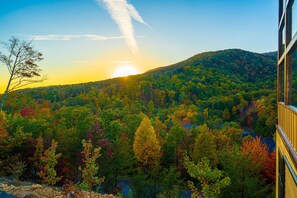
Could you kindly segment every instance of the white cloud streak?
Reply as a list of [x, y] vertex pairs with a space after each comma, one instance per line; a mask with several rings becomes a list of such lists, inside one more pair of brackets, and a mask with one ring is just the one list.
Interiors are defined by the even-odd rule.
[[90, 34], [76, 35], [60, 35], [52, 34], [50, 35], [28, 35], [27, 37], [30, 39], [38, 41], [61, 41], [80, 40], [87, 40], [100, 41], [113, 40], [120, 39], [124, 39], [124, 36], [106, 36]]
[[135, 37], [132, 22], [132, 18], [137, 21], [143, 24], [147, 25], [142, 18], [138, 12], [132, 4], [128, 3], [128, 0], [96, 0], [98, 3], [103, 2], [103, 3], [111, 16], [112, 19], [114, 20], [125, 39], [126, 43], [133, 53], [137, 54], [138, 48], [137, 43]]

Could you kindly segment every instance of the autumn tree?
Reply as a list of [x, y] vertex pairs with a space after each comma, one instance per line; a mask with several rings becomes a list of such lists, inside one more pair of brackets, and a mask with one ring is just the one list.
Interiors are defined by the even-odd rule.
[[269, 190], [269, 186], [264, 186], [261, 177], [260, 172], [258, 167], [251, 164], [251, 160], [245, 155], [240, 147], [235, 144], [232, 149], [225, 150], [221, 151], [219, 156], [220, 160], [220, 164], [222, 167], [225, 173], [231, 180], [232, 185], [229, 186], [222, 190], [220, 197], [225, 198], [250, 197], [267, 197]]
[[56, 150], [58, 146], [58, 143], [54, 140], [52, 140], [51, 145], [46, 151], [45, 149], [43, 156], [41, 156], [41, 160], [42, 166], [41, 170], [39, 173], [39, 175], [42, 179], [43, 183], [49, 184], [49, 185], [53, 186], [62, 178], [58, 177], [56, 172], [55, 167], [57, 164], [57, 159], [61, 157], [61, 153], [57, 154], [56, 155]]
[[135, 138], [133, 146], [134, 153], [136, 157], [144, 166], [148, 165], [149, 166], [153, 165], [157, 161], [159, 161], [161, 154], [161, 148], [154, 129], [151, 123], [151, 122], [147, 116], [144, 116], [144, 117], [135, 134]]
[[241, 148], [244, 155], [250, 162], [250, 165], [254, 167], [256, 167], [261, 171], [265, 169], [266, 162], [268, 157], [268, 154], [267, 145], [263, 144], [260, 139], [261, 138], [257, 137], [253, 139], [248, 141], [243, 141]]
[[[93, 149], [93, 144], [92, 146], [91, 140], [85, 141], [83, 138], [82, 143], [83, 149], [82, 153], [83, 157], [83, 165], [84, 165], [82, 173], [83, 182], [81, 184], [82, 187], [87, 189], [90, 190], [92, 189], [92, 187], [103, 182], [104, 180], [104, 178], [99, 178], [97, 175], [99, 167], [96, 163], [96, 161], [99, 157], [101, 148], [99, 147]], [[91, 192], [90, 193], [90, 198], [91, 196]]]
[[214, 198], [218, 197], [220, 193], [222, 188], [228, 187], [231, 183], [231, 182], [229, 177], [224, 177], [223, 175], [223, 171], [219, 170], [216, 168], [212, 168], [208, 159], [204, 157], [201, 160], [197, 165], [193, 162], [189, 161], [189, 157], [185, 157], [185, 165], [188, 173], [189, 173], [191, 177], [199, 180], [201, 184], [201, 189], [196, 188], [196, 187], [192, 181], [188, 181], [188, 185], [192, 192], [191, 198], [206, 197], [210, 197]]
[[3, 109], [4, 103], [7, 97], [8, 93], [13, 91], [17, 89], [33, 83], [41, 82], [45, 80], [45, 77], [41, 77], [41, 69], [37, 63], [43, 60], [43, 55], [39, 52], [34, 49], [31, 42], [21, 41], [17, 38], [13, 37], [7, 42], [3, 42], [2, 44], [4, 48], [7, 52], [6, 54], [0, 52], [0, 62], [4, 64], [7, 68], [10, 75], [0, 106], [0, 109]]

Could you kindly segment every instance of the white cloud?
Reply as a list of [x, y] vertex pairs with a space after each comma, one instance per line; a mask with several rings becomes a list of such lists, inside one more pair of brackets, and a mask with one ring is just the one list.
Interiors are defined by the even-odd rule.
[[103, 3], [107, 9], [110, 14], [112, 18], [118, 26], [119, 29], [123, 35], [125, 39], [126, 43], [133, 53], [137, 53], [138, 49], [137, 43], [135, 37], [131, 18], [143, 24], [147, 25], [142, 18], [138, 12], [132, 4], [128, 3], [128, 0], [96, 0], [98, 3], [103, 2]]
[[106, 36], [89, 34], [77, 35], [58, 35], [53, 34], [49, 35], [30, 35], [26, 36], [30, 39], [31, 39], [39, 41], [66, 41], [84, 39], [82, 40], [87, 40], [102, 41], [120, 39], [124, 39], [124, 36]]

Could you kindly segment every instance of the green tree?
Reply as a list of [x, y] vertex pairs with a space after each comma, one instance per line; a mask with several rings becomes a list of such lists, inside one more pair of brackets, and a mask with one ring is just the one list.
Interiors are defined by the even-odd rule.
[[147, 116], [144, 116], [143, 120], [142, 121], [135, 134], [135, 138], [133, 146], [134, 153], [137, 159], [145, 166], [150, 166], [160, 159], [161, 155], [161, 148], [154, 129], [151, 123], [151, 122]]
[[39, 171], [39, 176], [42, 178], [43, 182], [52, 186], [53, 186], [62, 178], [58, 177], [56, 172], [55, 167], [56, 166], [58, 161], [57, 160], [61, 157], [62, 153], [56, 154], [56, 150], [58, 146], [58, 143], [54, 140], [52, 140], [51, 145], [48, 149], [44, 151], [44, 154], [41, 158], [42, 167], [40, 173]]
[[[83, 163], [84, 167], [82, 173], [83, 182], [81, 184], [82, 187], [87, 189], [90, 190], [91, 190], [94, 185], [97, 185], [103, 182], [104, 180], [104, 178], [99, 178], [97, 175], [99, 168], [100, 167], [96, 164], [96, 160], [99, 158], [101, 149], [100, 147], [93, 149], [93, 146], [90, 139], [89, 141], [82, 140], [83, 152], [82, 150], [83, 159]], [[90, 193], [90, 198], [91, 196], [91, 191]]]
[[192, 155], [192, 159], [196, 162], [200, 162], [202, 158], [206, 157], [207, 158], [210, 160], [212, 168], [213, 167], [215, 167], [218, 162], [217, 150], [216, 149], [215, 139], [213, 135], [209, 130], [206, 125], [203, 125], [198, 127], [200, 132], [197, 137], [195, 141], [194, 148]]
[[177, 197], [178, 192], [177, 191], [177, 185], [183, 184], [182, 183], [182, 181], [180, 179], [180, 174], [175, 167], [170, 167], [170, 169], [164, 169], [162, 173], [162, 177], [161, 183], [163, 188], [162, 192], [163, 196], [168, 198]]
[[247, 158], [240, 147], [235, 144], [232, 149], [221, 151], [219, 156], [221, 165], [225, 173], [231, 180], [232, 185], [229, 186], [222, 190], [221, 197], [226, 198], [248, 197], [259, 198], [268, 196], [269, 186], [264, 186], [263, 180], [261, 180], [259, 172], [259, 167], [251, 165], [249, 157]]
[[222, 118], [225, 122], [226, 121], [230, 120], [230, 113], [228, 109], [226, 107], [223, 112]]
[[202, 158], [200, 162], [197, 165], [193, 162], [189, 161], [188, 157], [186, 157], [185, 160], [185, 164], [187, 171], [190, 175], [192, 177], [196, 179], [198, 179], [201, 184], [201, 190], [197, 189], [196, 187], [192, 181], [188, 181], [188, 185], [192, 192], [191, 198], [206, 197], [210, 197], [214, 198], [218, 197], [222, 189], [230, 185], [231, 184], [230, 179], [229, 177], [224, 177], [223, 175], [223, 171], [221, 171], [216, 168], [211, 168], [209, 161], [207, 158]]
[[39, 137], [37, 140], [36, 150], [35, 151], [33, 159], [34, 163], [35, 172], [41, 168], [42, 162], [41, 160], [43, 155], [44, 150], [43, 139], [42, 137]]

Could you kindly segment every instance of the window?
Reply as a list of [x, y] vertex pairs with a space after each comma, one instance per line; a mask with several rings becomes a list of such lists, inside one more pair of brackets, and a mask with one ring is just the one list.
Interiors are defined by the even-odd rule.
[[284, 63], [282, 63], [279, 65], [278, 78], [278, 91], [279, 93], [278, 92], [279, 96], [278, 101], [280, 102], [284, 102]]
[[292, 37], [294, 37], [294, 36], [297, 31], [297, 1], [295, 1], [292, 6]]
[[285, 50], [285, 34], [286, 36], [285, 32], [285, 28], [284, 28], [285, 26], [283, 25], [280, 30], [279, 35], [280, 33], [280, 40], [281, 46], [279, 46], [279, 56], [280, 58]]
[[292, 106], [297, 107], [297, 51], [296, 49], [292, 55], [292, 73], [291, 90], [291, 105], [294, 105]]

